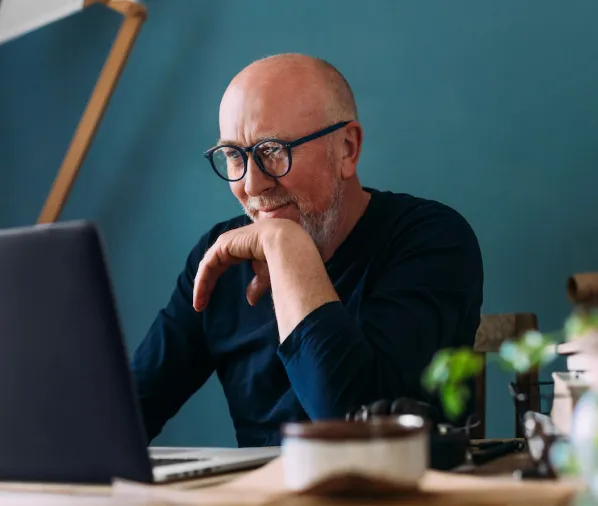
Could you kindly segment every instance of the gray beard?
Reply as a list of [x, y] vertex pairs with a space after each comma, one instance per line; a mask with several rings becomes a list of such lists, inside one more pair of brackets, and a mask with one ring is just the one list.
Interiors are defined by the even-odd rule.
[[[300, 224], [309, 235], [321, 254], [338, 230], [340, 213], [343, 201], [343, 197], [340, 180], [335, 178], [332, 184], [332, 202], [330, 206], [326, 211], [318, 213], [302, 213], [300, 207]], [[255, 222], [256, 211], [251, 208], [248, 209], [243, 207], [244, 212], [251, 220]], [[287, 201], [297, 203], [296, 199], [289, 198]], [[277, 205], [282, 205], [284, 202], [278, 202]]]
[[342, 194], [340, 182], [335, 179], [332, 190], [333, 194], [333, 200], [329, 209], [322, 213], [312, 214], [308, 214], [300, 213], [300, 224], [311, 237], [318, 250], [322, 253], [336, 233], [338, 229], [340, 212], [342, 205]]

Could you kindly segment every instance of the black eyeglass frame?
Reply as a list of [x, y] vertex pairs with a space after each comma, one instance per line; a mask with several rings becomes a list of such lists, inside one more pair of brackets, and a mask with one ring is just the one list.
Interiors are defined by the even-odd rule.
[[[248, 157], [247, 153], [251, 153], [259, 169], [268, 176], [277, 179], [284, 176], [289, 173], [292, 165], [292, 155], [291, 150], [293, 148], [324, 136], [336, 131], [344, 127], [354, 120], [350, 120], [337, 123], [291, 142], [287, 142], [272, 138], [262, 140], [254, 145], [245, 148], [230, 144], [224, 144], [216, 146], [204, 152], [204, 157], [207, 158], [214, 172], [222, 179], [229, 182], [238, 182], [246, 175], [248, 166]], [[275, 142], [283, 146], [286, 151], [288, 159], [288, 165], [287, 169], [283, 174], [277, 175], [273, 175], [266, 170], [259, 156], [256, 151], [260, 146], [269, 142]], [[244, 169], [242, 174], [239, 178], [231, 179], [224, 177], [217, 169], [213, 160], [213, 155], [217, 150], [226, 147], [235, 149], [241, 153], [244, 163]]]

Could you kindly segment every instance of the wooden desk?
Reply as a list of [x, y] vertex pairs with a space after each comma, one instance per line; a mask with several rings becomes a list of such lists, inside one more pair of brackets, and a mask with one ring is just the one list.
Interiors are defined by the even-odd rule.
[[[111, 506], [117, 504], [125, 506], [132, 505], [156, 506], [182, 504], [176, 501], [133, 497], [112, 496], [112, 487], [27, 484], [19, 483], [0, 483], [0, 504], [55, 505]], [[475, 492], [461, 494], [457, 491], [447, 496], [428, 495], [424, 497], [407, 497], [400, 500], [391, 498], [379, 500], [364, 498], [356, 502], [355, 498], [347, 500], [307, 496], [288, 496], [269, 502], [269, 506], [331, 506], [364, 504], [410, 504], [426, 506], [439, 505], [446, 506], [516, 504], [531, 506], [529, 495], [518, 500], [509, 499], [508, 503], [502, 502], [500, 496], [484, 494], [479, 489]], [[461, 471], [460, 474], [469, 474], [502, 477], [510, 475], [517, 469], [522, 469], [530, 465], [529, 457], [522, 452], [505, 456], [469, 471]], [[154, 486], [184, 490], [193, 490], [225, 483], [246, 474], [246, 472], [236, 472], [200, 479], [180, 482], [174, 484]], [[547, 503], [545, 493], [541, 503], [545, 506], [561, 506], [562, 502]]]

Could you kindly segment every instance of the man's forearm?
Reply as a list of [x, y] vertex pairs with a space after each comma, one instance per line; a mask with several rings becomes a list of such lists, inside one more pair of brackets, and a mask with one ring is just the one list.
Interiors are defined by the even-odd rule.
[[282, 343], [296, 326], [311, 312], [326, 303], [340, 300], [329, 278], [320, 254], [310, 237], [300, 226], [293, 223], [289, 223], [270, 238], [265, 248], [265, 254], [268, 267], [280, 339]]

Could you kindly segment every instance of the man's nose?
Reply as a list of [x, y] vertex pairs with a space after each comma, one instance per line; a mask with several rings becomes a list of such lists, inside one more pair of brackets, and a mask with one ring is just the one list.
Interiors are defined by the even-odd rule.
[[249, 152], [248, 157], [248, 165], [244, 180], [245, 186], [245, 192], [248, 196], [255, 197], [260, 195], [265, 191], [274, 187], [276, 184], [275, 178], [270, 177], [261, 170], [260, 169], [252, 155]]

